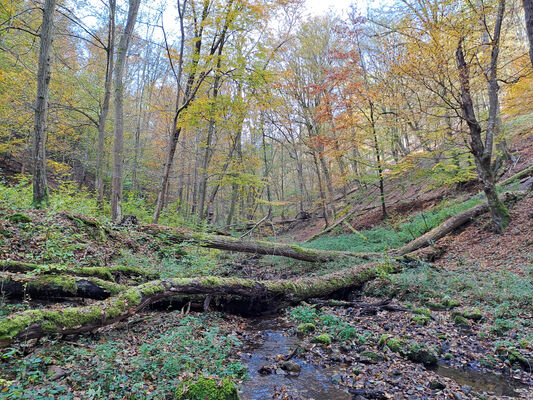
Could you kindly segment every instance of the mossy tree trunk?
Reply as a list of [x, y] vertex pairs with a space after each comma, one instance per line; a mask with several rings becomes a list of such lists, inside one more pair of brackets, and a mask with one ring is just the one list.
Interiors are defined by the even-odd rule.
[[59, 275], [55, 274], [45, 275], [23, 275], [14, 273], [4, 272], [0, 274], [0, 288], [2, 296], [11, 299], [21, 299], [25, 298], [45, 300], [70, 298], [75, 297], [102, 300], [126, 290], [128, 287], [94, 277], [79, 277], [67, 275]]
[[223, 250], [241, 252], [264, 255], [270, 255], [281, 256], [309, 262], [326, 262], [345, 257], [354, 257], [366, 259], [373, 254], [356, 253], [341, 251], [335, 251], [317, 250], [305, 248], [295, 245], [255, 240], [248, 240], [226, 236], [216, 235], [187, 231], [182, 229], [170, 228], [157, 225], [147, 225], [138, 228], [138, 230], [166, 240], [178, 243], [186, 242], [198, 246]]
[[304, 278], [296, 280], [282, 280], [260, 281], [245, 279], [212, 277], [167, 279], [154, 281], [128, 289], [111, 298], [86, 307], [73, 307], [51, 310], [31, 310], [13, 314], [0, 320], [0, 343], [5, 346], [16, 340], [24, 340], [56, 333], [65, 335], [86, 332], [122, 320], [159, 301], [185, 295], [209, 295], [227, 299], [238, 299], [255, 313], [270, 310], [275, 311], [286, 305], [293, 304], [311, 298], [324, 298], [339, 292], [356, 288], [384, 273], [398, 272], [403, 264], [397, 263], [370, 263], [346, 269], [322, 276]]

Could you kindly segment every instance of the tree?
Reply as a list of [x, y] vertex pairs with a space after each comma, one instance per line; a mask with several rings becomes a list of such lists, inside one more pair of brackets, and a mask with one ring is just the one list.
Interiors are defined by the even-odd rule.
[[459, 73], [460, 91], [460, 105], [469, 130], [471, 141], [471, 150], [475, 159], [478, 175], [483, 187], [488, 203], [492, 219], [492, 225], [495, 232], [502, 233], [509, 222], [509, 212], [498, 197], [495, 187], [495, 183], [492, 159], [497, 120], [499, 109], [497, 73], [501, 31], [505, 10], [505, 0], [499, 0], [495, 25], [491, 43], [490, 65], [487, 71], [489, 87], [489, 116], [484, 141], [482, 137], [482, 128], [476, 116], [470, 90], [470, 76], [469, 67], [466, 61], [463, 46], [464, 39], [460, 38], [456, 53], [456, 60]]
[[533, 0], [523, 0], [523, 5], [525, 17], [525, 21], [530, 47], [529, 53], [531, 62], [533, 65]]
[[111, 202], [111, 217], [113, 222], [120, 222], [122, 215], [121, 205], [123, 193], [123, 166], [124, 128], [124, 113], [123, 109], [124, 93], [124, 72], [127, 55], [140, 4], [140, 0], [129, 0], [129, 4], [127, 22], [123, 33], [120, 39], [117, 51], [117, 59], [114, 72], [114, 97], [115, 115], [114, 136], [113, 159], [112, 189]]
[[105, 127], [110, 104], [112, 80], [114, 60], [115, 30], [115, 22], [116, 0], [109, 0], [108, 33], [108, 37], [106, 49], [106, 67], [104, 89], [104, 97], [98, 121], [98, 130], [96, 162], [95, 186], [99, 203], [103, 205], [104, 190], [103, 179], [103, 169], [105, 134]]
[[48, 200], [48, 192], [46, 172], [47, 163], [46, 160], [46, 146], [47, 124], [50, 78], [50, 56], [53, 37], [53, 21], [56, 4], [56, 0], [46, 0], [44, 6], [40, 37], [40, 43], [38, 67], [37, 80], [37, 95], [35, 103], [35, 115], [33, 141], [33, 204], [38, 208], [47, 204]]

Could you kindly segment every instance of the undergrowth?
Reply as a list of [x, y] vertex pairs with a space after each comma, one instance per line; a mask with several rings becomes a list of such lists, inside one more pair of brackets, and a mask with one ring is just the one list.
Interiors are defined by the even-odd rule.
[[[125, 333], [100, 340], [84, 339], [80, 345], [53, 343], [25, 357], [17, 350], [8, 349], [3, 352], [0, 381], [0, 398], [5, 399], [76, 399], [82, 393], [84, 399], [168, 399], [181, 381], [199, 374], [205, 374], [239, 380], [245, 376], [246, 369], [241, 362], [230, 357], [231, 348], [240, 344], [236, 337], [219, 327], [220, 319], [213, 315], [205, 315], [181, 317], [177, 311], [164, 316], [150, 328], [144, 327], [141, 334], [137, 329], [134, 333], [135, 339]], [[57, 382], [50, 380], [50, 365], [58, 366], [68, 372], [67, 378]]]
[[[68, 211], [76, 214], [80, 214], [97, 219], [103, 222], [109, 222], [110, 207], [107, 201], [103, 206], [99, 206], [95, 197], [92, 193], [79, 189], [77, 183], [65, 181], [60, 183], [57, 189], [50, 189], [50, 203], [47, 208], [47, 212], [55, 212]], [[13, 185], [0, 181], [0, 208], [11, 211], [22, 211], [32, 209], [32, 193], [31, 176], [19, 175], [17, 179], [18, 183]], [[126, 193], [122, 205], [123, 215], [135, 215], [141, 223], [151, 223], [153, 215], [153, 204], [148, 200], [136, 194]], [[195, 220], [186, 218], [174, 211], [172, 204], [162, 212], [159, 220], [160, 224], [168, 226], [187, 226], [200, 229]]]
[[358, 252], [379, 252], [397, 248], [413, 240], [439, 225], [448, 218], [466, 210], [480, 203], [484, 199], [479, 195], [463, 202], [455, 200], [445, 200], [438, 206], [428, 211], [418, 213], [405, 219], [389, 219], [381, 226], [368, 230], [363, 230], [356, 234], [343, 234], [333, 237], [323, 236], [303, 245], [307, 247], [323, 250], [334, 250]]

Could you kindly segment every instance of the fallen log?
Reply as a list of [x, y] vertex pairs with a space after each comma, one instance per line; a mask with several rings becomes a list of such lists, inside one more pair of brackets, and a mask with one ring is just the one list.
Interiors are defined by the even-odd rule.
[[320, 276], [289, 280], [256, 281], [246, 279], [213, 277], [181, 278], [158, 280], [127, 289], [115, 296], [89, 306], [58, 309], [31, 310], [12, 314], [0, 320], [0, 345], [5, 346], [14, 341], [36, 338], [55, 333], [65, 335], [87, 332], [122, 320], [159, 301], [185, 295], [210, 295], [228, 299], [238, 298], [255, 312], [270, 310], [276, 311], [285, 306], [311, 298], [328, 297], [341, 291], [351, 290], [361, 286], [366, 282], [387, 273], [399, 272], [403, 266], [401, 262], [369, 263]]
[[528, 167], [522, 170], [508, 178], [500, 182], [498, 182], [498, 186], [505, 186], [510, 184], [517, 180], [533, 175], [533, 164]]
[[2, 272], [0, 275], [0, 291], [3, 296], [9, 299], [20, 299], [28, 297], [32, 299], [56, 299], [76, 297], [95, 299], [102, 300], [126, 290], [128, 287], [94, 277], [79, 277], [67, 275], [50, 274], [48, 275], [25, 275], [7, 272]]
[[256, 240], [243, 239], [225, 236], [208, 234], [188, 231], [183, 229], [173, 228], [156, 225], [146, 225], [138, 228], [139, 231], [146, 233], [164, 240], [170, 241], [176, 243], [182, 243], [186, 242], [197, 246], [229, 251], [242, 252], [256, 254], [281, 256], [309, 262], [326, 262], [345, 257], [353, 257], [367, 260], [376, 254], [370, 253], [355, 253], [344, 251], [331, 251], [310, 249], [295, 245]]
[[154, 273], [149, 273], [138, 268], [126, 266], [94, 267], [70, 267], [59, 264], [37, 264], [11, 260], [0, 260], [0, 271], [9, 272], [30, 273], [39, 275], [52, 274], [63, 274], [84, 277], [94, 277], [113, 282], [118, 282], [121, 277], [134, 278], [142, 278], [146, 280], [150, 280], [157, 279], [158, 275]]
[[[415, 239], [404, 246], [391, 252], [392, 255], [401, 256], [408, 254], [423, 247], [433, 244], [438, 240], [462, 226], [473, 219], [489, 211], [488, 204], [484, 202], [454, 216], [447, 219], [440, 225], [421, 236]], [[521, 196], [522, 192], [506, 192], [499, 196], [504, 203], [508, 203], [515, 200]]]

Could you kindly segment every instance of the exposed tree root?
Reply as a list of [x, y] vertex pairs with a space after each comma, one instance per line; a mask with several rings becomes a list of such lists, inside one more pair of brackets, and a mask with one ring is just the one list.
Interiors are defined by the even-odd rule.
[[55, 333], [66, 335], [91, 331], [127, 318], [151, 304], [180, 295], [210, 295], [226, 299], [240, 298], [242, 303], [257, 312], [268, 310], [276, 310], [287, 305], [311, 298], [324, 298], [339, 292], [359, 287], [366, 282], [375, 278], [384, 272], [390, 273], [401, 271], [402, 263], [368, 263], [321, 276], [304, 278], [296, 280], [282, 280], [260, 281], [245, 279], [210, 277], [158, 280], [130, 288], [113, 297], [93, 305], [82, 307], [72, 307], [54, 310], [32, 310], [13, 314], [0, 320], [0, 344], [4, 346], [14, 341], [35, 338]]

